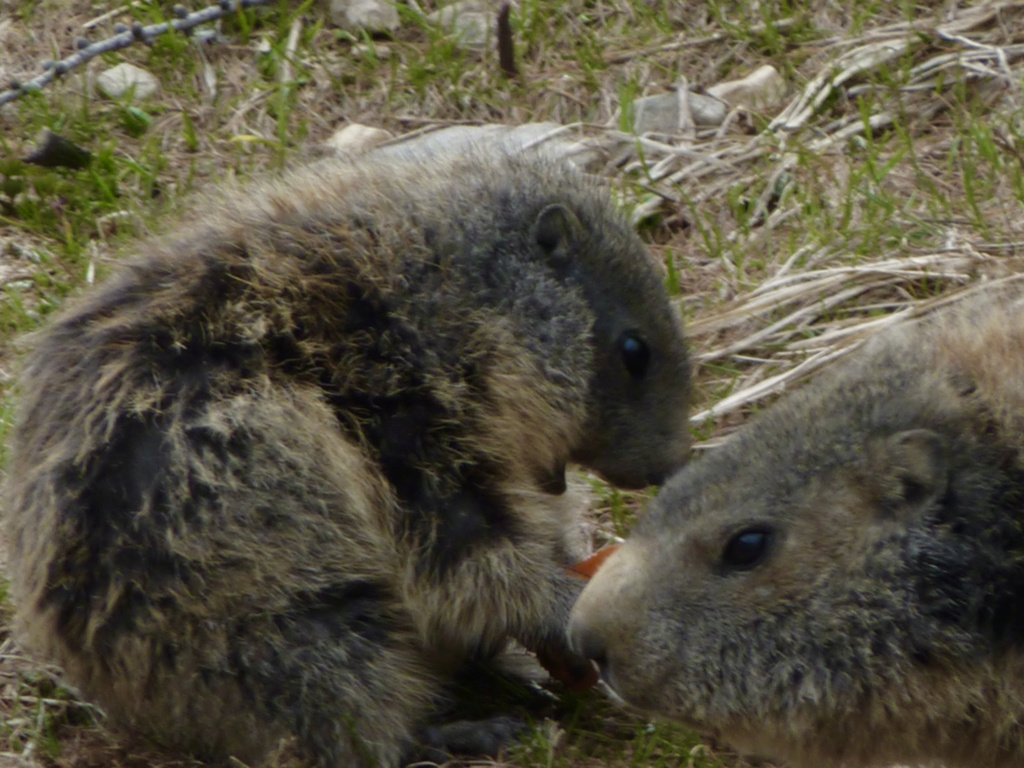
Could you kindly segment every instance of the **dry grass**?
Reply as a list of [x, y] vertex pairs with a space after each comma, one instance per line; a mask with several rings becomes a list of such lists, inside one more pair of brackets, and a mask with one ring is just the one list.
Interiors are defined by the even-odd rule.
[[[849, 351], [874, 332], [1024, 275], [1024, 92], [1024, 2], [875, 3], [810, 0], [779, 4], [732, 0], [693, 4], [614, 0], [522, 0], [513, 15], [519, 80], [503, 78], [495, 53], [465, 53], [403, 5], [403, 29], [391, 39], [371, 39], [340, 32], [325, 22], [326, 4], [284, 2], [267, 12], [241, 14], [222, 23], [223, 42], [199, 48], [177, 38], [107, 56], [0, 112], [0, 380], [7, 381], [12, 340], [107, 268], [123, 244], [181, 206], [189, 191], [228, 176], [251, 174], [308, 154], [338, 127], [356, 121], [400, 134], [442, 126], [553, 121], [567, 129], [538, 141], [580, 140], [600, 159], [591, 169], [605, 177], [629, 207], [688, 317], [692, 348], [700, 365], [693, 423], [702, 448], [713, 444], [777, 395]], [[187, 765], [130, 748], [104, 730], [94, 711], [60, 686], [55, 673], [23, 659], [0, 628], [0, 765], [90, 766]], [[561, 697], [509, 764], [531, 767], [745, 765], [674, 728], [653, 728], [608, 708], [597, 698]], [[719, 129], [699, 129], [684, 121], [676, 135], [633, 136], [627, 104], [637, 96], [665, 92], [684, 79], [697, 89], [746, 74], [764, 63], [776, 66], [790, 88], [783, 102], [760, 112], [735, 109]], [[162, 12], [145, 2], [92, 23], [115, 4], [42, 0], [13, 5], [11, 14], [0, 17], [0, 80], [37, 75], [41, 60], [66, 55], [85, 29], [95, 39], [121, 19], [156, 20]], [[145, 66], [162, 80], [162, 94], [136, 107], [92, 98], [96, 72], [123, 59]], [[54, 128], [94, 153], [93, 167], [83, 172], [45, 171], [10, 162], [27, 154], [43, 127]], [[599, 488], [598, 524], [608, 535], [625, 533], [644, 498]]]

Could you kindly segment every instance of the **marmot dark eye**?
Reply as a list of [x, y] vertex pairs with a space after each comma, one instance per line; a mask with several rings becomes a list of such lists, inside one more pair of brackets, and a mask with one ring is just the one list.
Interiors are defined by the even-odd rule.
[[623, 362], [630, 375], [637, 379], [643, 378], [646, 373], [650, 360], [650, 352], [647, 345], [640, 337], [633, 333], [625, 333], [620, 339], [619, 344]]
[[732, 569], [743, 570], [754, 568], [764, 560], [769, 550], [772, 539], [772, 533], [769, 529], [759, 527], [741, 530], [732, 536], [726, 545], [722, 556], [723, 564]]

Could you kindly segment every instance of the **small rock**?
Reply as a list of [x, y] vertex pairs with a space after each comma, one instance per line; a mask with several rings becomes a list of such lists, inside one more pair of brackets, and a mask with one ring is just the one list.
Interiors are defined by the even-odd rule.
[[771, 65], [763, 65], [743, 79], [722, 82], [708, 88], [708, 93], [726, 102], [731, 106], [755, 110], [763, 110], [779, 104], [785, 96], [786, 84], [779, 72]]
[[540, 122], [516, 125], [452, 126], [426, 133], [419, 133], [374, 151], [400, 157], [442, 156], [447, 153], [461, 153], [478, 148], [492, 148], [496, 151], [516, 153], [529, 151], [542, 152], [549, 158], [567, 160], [582, 170], [596, 170], [606, 162], [610, 153], [609, 148], [600, 138], [578, 138], [576, 132], [566, 130], [557, 123]]
[[[687, 126], [682, 125], [680, 105], [680, 91], [640, 98], [633, 102], [634, 121], [633, 129], [636, 134], [655, 133], [674, 134], [679, 132]], [[693, 125], [699, 127], [713, 127], [723, 124], [727, 113], [727, 105], [719, 99], [687, 91], [684, 96], [688, 99], [690, 115]], [[617, 124], [619, 118], [615, 117], [612, 124]]]
[[340, 129], [324, 142], [325, 147], [329, 148], [335, 152], [350, 155], [356, 155], [364, 153], [380, 144], [393, 138], [392, 134], [386, 130], [360, 124], [352, 123]]
[[490, 6], [477, 0], [459, 0], [427, 15], [426, 20], [453, 33], [460, 47], [473, 50], [482, 50], [486, 48], [494, 33], [497, 15]]
[[363, 44], [357, 44], [352, 47], [351, 51], [353, 58], [358, 59], [370, 58], [371, 56], [375, 57], [379, 62], [388, 61], [392, 55], [392, 50], [389, 46], [378, 44], [369, 45]]
[[400, 22], [396, 6], [389, 0], [331, 0], [330, 7], [331, 20], [337, 25], [350, 30], [364, 30], [371, 33], [380, 32], [393, 32], [399, 28]]
[[110, 98], [120, 98], [131, 92], [136, 100], [149, 97], [159, 90], [159, 82], [155, 76], [143, 69], [128, 63], [122, 63], [99, 74], [96, 79], [96, 84], [100, 91]]

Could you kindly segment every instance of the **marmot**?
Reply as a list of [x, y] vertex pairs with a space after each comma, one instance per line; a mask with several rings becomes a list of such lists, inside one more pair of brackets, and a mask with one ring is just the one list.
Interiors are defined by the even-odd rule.
[[668, 481], [626, 544], [611, 555], [581, 596], [570, 621], [570, 646], [598, 662], [607, 683], [629, 703], [716, 735], [740, 749], [803, 767], [917, 765], [1012, 767], [1024, 764], [1024, 306], [1001, 298], [989, 309], [955, 310], [911, 328], [878, 336], [836, 369], [795, 393]]
[[[178, 751], [257, 762], [284, 737], [320, 766], [396, 766], [426, 733], [434, 748], [447, 737], [432, 721], [448, 671], [468, 657], [493, 651], [512, 637], [540, 653], [566, 660], [565, 627], [580, 583], [567, 572], [565, 466], [575, 461], [628, 488], [656, 483], [686, 460], [689, 371], [679, 311], [670, 303], [659, 268], [608, 196], [582, 175], [551, 159], [465, 150], [415, 161], [408, 156], [324, 162], [227, 196], [163, 241], [145, 245], [140, 256], [38, 334], [24, 364], [5, 502], [12, 585], [24, 644], [63, 666], [69, 679], [117, 720]], [[493, 740], [461, 726], [450, 731], [471, 751]]]

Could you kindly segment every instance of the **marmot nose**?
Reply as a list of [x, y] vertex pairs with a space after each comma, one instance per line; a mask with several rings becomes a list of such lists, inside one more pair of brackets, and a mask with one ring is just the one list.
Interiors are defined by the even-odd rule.
[[654, 471], [648, 473], [646, 479], [649, 486], [661, 486], [670, 472], [664, 471]]
[[576, 619], [570, 622], [568, 633], [570, 648], [578, 655], [596, 662], [603, 673], [607, 662], [605, 642], [603, 636], [593, 628]]

